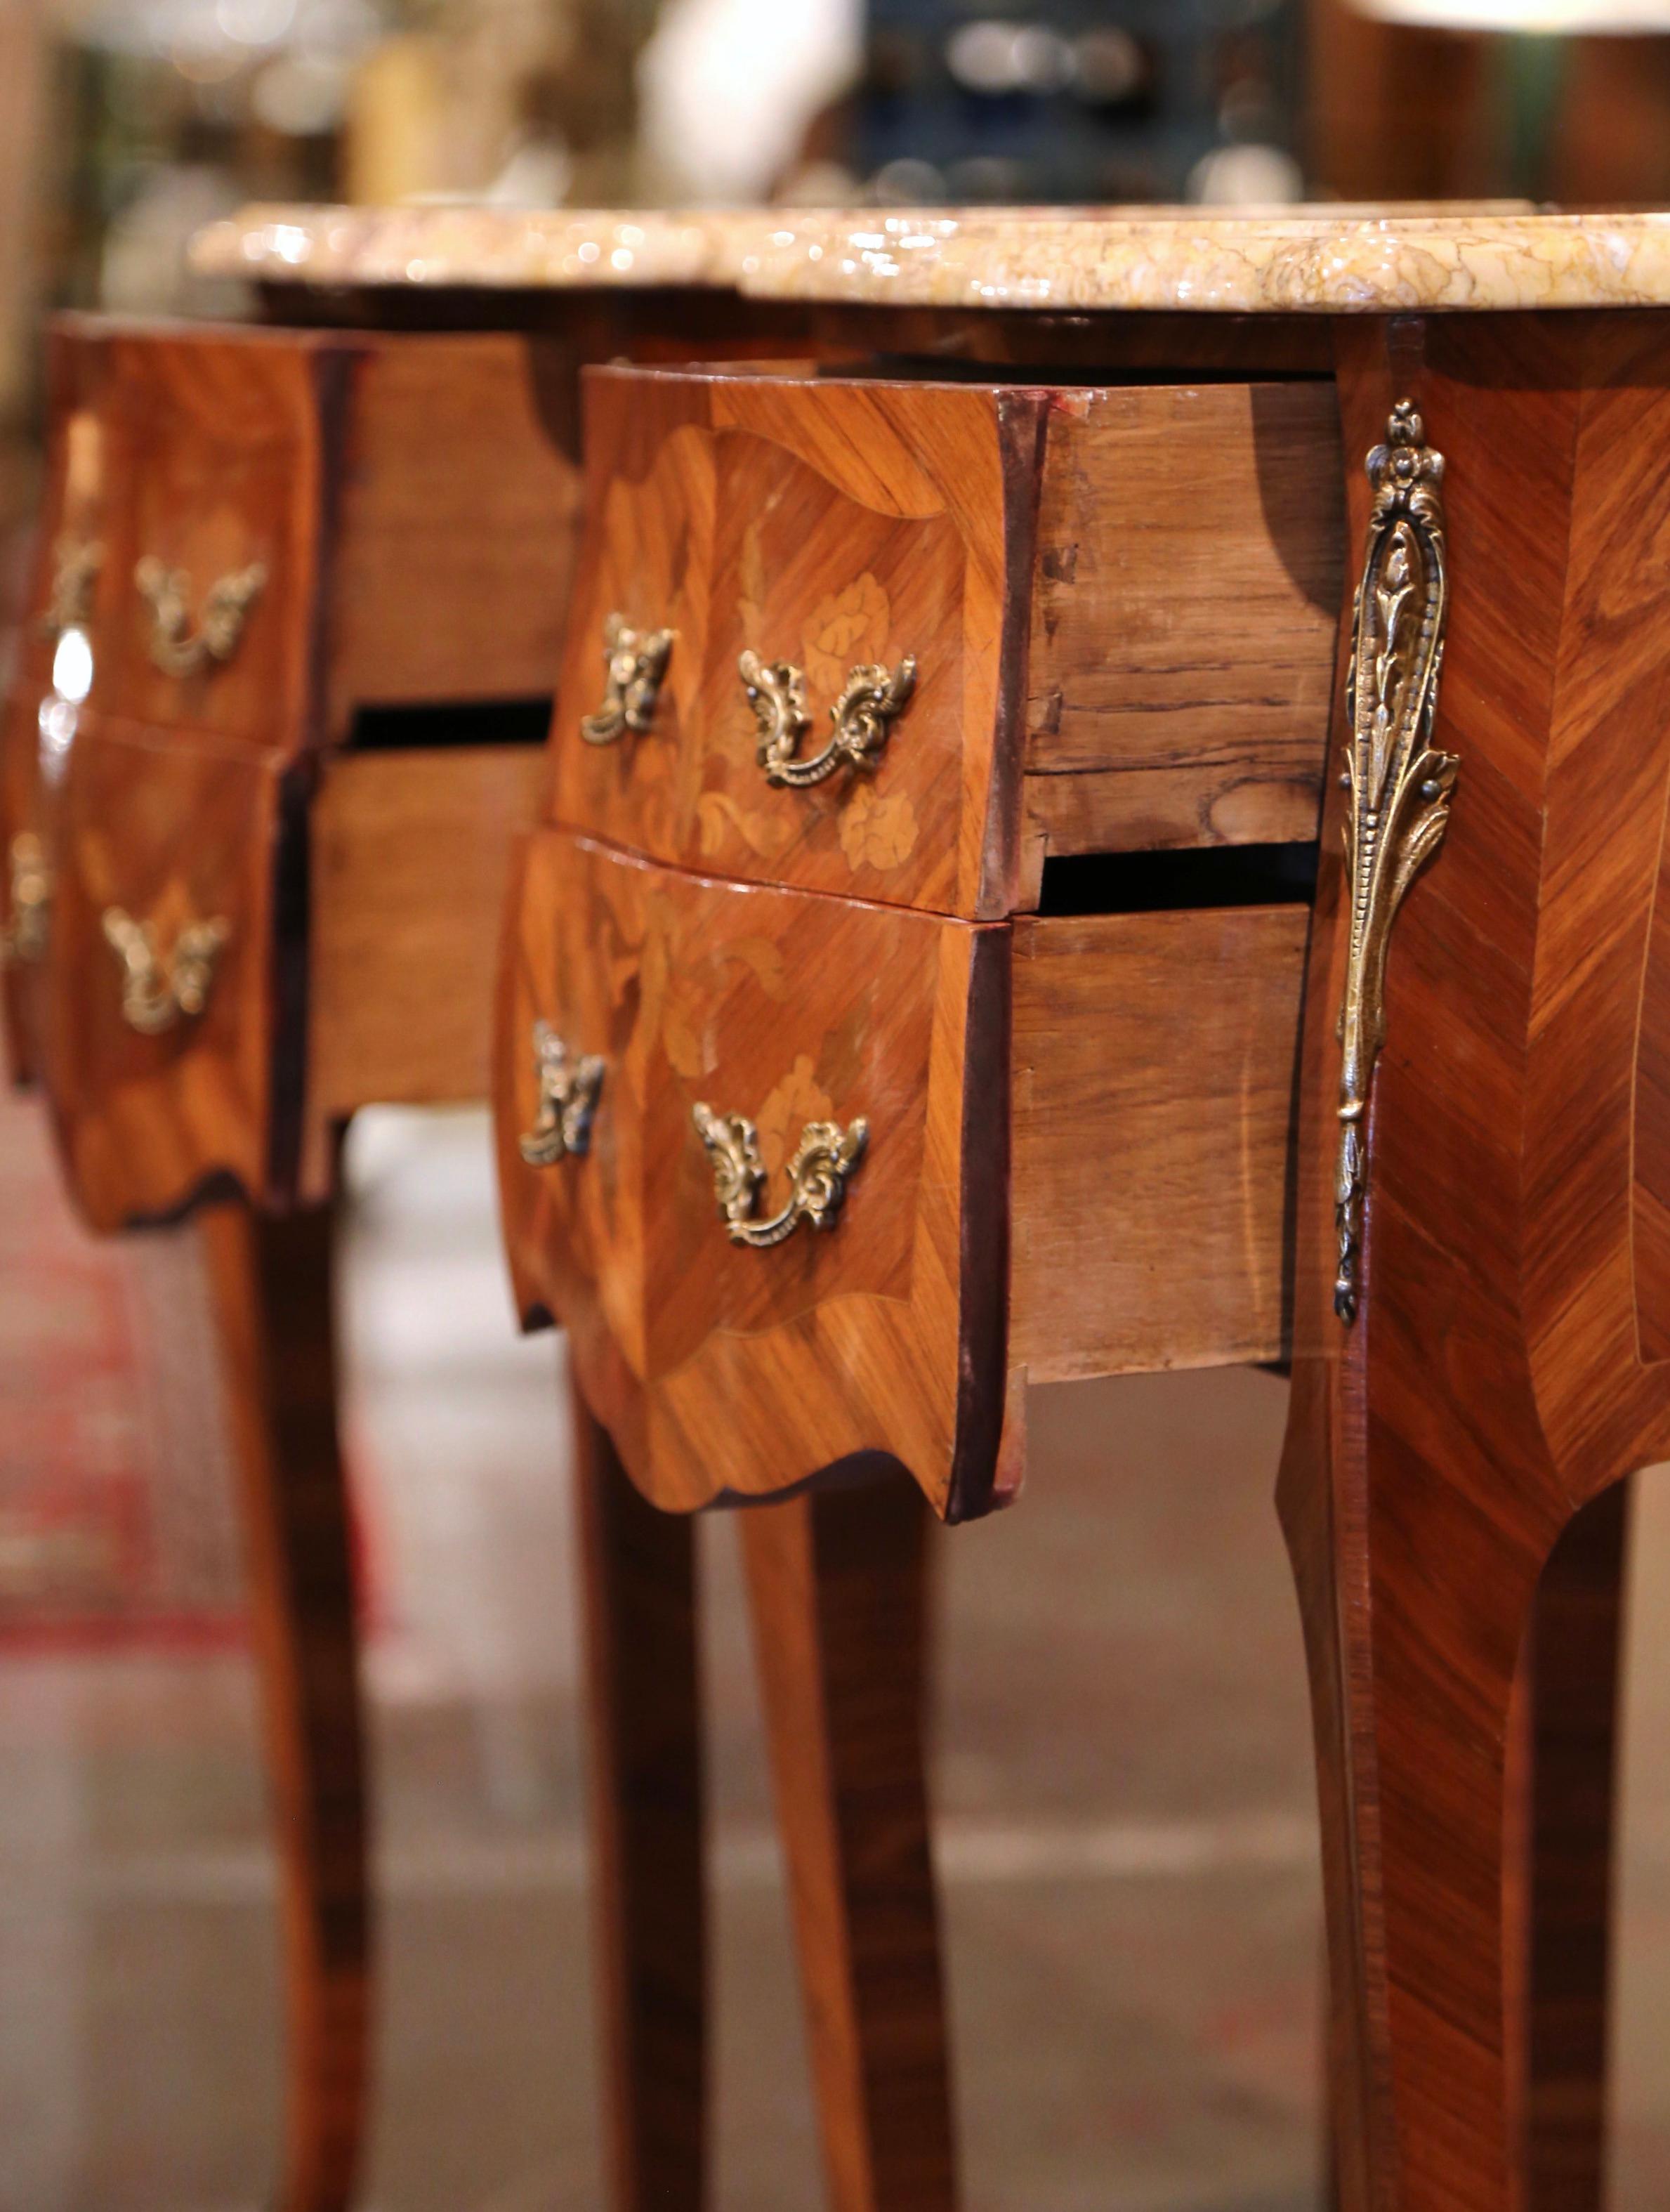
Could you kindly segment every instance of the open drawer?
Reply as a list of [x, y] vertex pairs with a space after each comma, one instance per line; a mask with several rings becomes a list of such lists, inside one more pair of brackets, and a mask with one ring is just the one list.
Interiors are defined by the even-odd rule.
[[863, 1452], [891, 1451], [947, 1518], [978, 1515], [1019, 1477], [1027, 1377], [1280, 1357], [1284, 1223], [1307, 909], [1300, 906], [1121, 915], [993, 926], [693, 876], [553, 830], [526, 847], [504, 962], [495, 1083], [502, 1201], [517, 1300], [526, 1322], [553, 1316], [568, 1328], [580, 1383], [645, 1492], [669, 1508], [785, 1490]]
[[33, 590], [37, 657], [45, 623], [75, 601], [92, 649], [91, 708], [150, 727], [234, 738], [287, 752], [350, 738], [360, 708], [548, 697], [555, 680], [578, 514], [579, 480], [553, 397], [573, 371], [558, 342], [507, 333], [400, 333], [150, 323], [70, 314], [54, 322], [53, 520]]
[[1315, 837], [1341, 599], [1344, 522], [1336, 403], [1328, 381], [1077, 387], [735, 368], [675, 371], [616, 368], [586, 372], [586, 525], [554, 727], [554, 820], [676, 866], [992, 920], [1034, 905], [1047, 856]]

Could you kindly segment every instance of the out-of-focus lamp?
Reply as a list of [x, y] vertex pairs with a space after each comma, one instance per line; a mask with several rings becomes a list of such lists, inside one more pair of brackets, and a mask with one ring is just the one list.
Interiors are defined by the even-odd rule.
[[1353, 0], [1360, 12], [1389, 21], [1441, 28], [1525, 33], [1627, 33], [1670, 30], [1670, 0]]

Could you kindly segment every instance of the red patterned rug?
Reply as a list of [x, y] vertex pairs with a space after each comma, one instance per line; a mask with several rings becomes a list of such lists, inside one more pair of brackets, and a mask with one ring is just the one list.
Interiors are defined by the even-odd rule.
[[0, 1644], [82, 1648], [224, 1644], [242, 1638], [240, 1553], [209, 1309], [194, 1237], [190, 1229], [96, 1241], [76, 1224], [61, 1192], [40, 1100], [0, 1085]]

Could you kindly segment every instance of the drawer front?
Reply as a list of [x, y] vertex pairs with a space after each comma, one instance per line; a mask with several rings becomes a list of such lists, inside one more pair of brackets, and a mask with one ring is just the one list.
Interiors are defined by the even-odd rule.
[[[43, 690], [51, 678], [61, 638], [73, 629], [84, 641], [98, 629], [108, 627], [112, 574], [106, 541], [110, 450], [107, 427], [107, 350], [72, 327], [55, 326], [49, 332], [46, 353], [48, 410], [46, 463], [32, 568], [18, 643], [15, 680], [21, 689]], [[79, 658], [81, 647], [71, 645], [70, 654]]]
[[20, 676], [8, 699], [0, 728], [0, 1006], [3, 1006], [7, 1065], [14, 1082], [33, 1081], [38, 1062], [41, 1010], [40, 994], [50, 926], [54, 842], [47, 791], [38, 765], [39, 696], [33, 685]]
[[273, 1061], [279, 1011], [275, 948], [282, 809], [280, 764], [258, 750], [98, 723], [79, 732], [64, 784], [46, 965], [44, 1073], [69, 1181], [83, 1213], [100, 1230], [174, 1212], [213, 1177], [228, 1177], [253, 1196], [272, 1189]]
[[[999, 760], [1018, 760], [1005, 674], [1018, 669], [1019, 630], [1006, 631], [1005, 552], [1031, 498], [1024, 458], [1035, 442], [1036, 396], [943, 386], [610, 369], [586, 375], [586, 523], [555, 725], [556, 819], [665, 860], [734, 877], [969, 916], [1001, 908], [1002, 855], [990, 848], [1006, 812], [994, 797]], [[611, 622], [632, 632], [611, 674]], [[752, 690], [741, 665], [746, 653], [759, 664]], [[665, 645], [659, 687], [654, 641]]]
[[525, 1319], [550, 1314], [567, 1326], [581, 1382], [640, 1485], [662, 1505], [690, 1509], [720, 1494], [778, 1492], [857, 1453], [891, 1449], [941, 1511], [956, 1517], [989, 1503], [1003, 1387], [1005, 933], [890, 908], [726, 884], [665, 870], [559, 831], [541, 831], [525, 850], [505, 953], [495, 1078], [503, 1211], [518, 1300]]
[[104, 713], [156, 727], [189, 730], [292, 749], [306, 733], [319, 521], [319, 379], [324, 357], [313, 342], [258, 333], [163, 336], [155, 331], [115, 331], [102, 341], [109, 353], [104, 407], [107, 513], [92, 700]]

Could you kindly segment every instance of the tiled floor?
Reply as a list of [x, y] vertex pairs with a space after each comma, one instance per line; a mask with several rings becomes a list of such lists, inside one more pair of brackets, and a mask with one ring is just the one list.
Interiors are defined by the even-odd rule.
[[[971, 2212], [1288, 2212], [1315, 2199], [1319, 1904], [1298, 1631], [1270, 1500], [1284, 1394], [1267, 1376], [1181, 1376], [1049, 1394], [1040, 1403], [1031, 1489], [1011, 1516], [943, 1538], [938, 1796]], [[351, 1425], [374, 1609], [371, 1659], [386, 1921], [379, 2124], [367, 2202], [380, 2212], [597, 2212], [569, 1530], [553, 1339], [515, 1341], [496, 1261], [483, 1128], [474, 1115], [368, 1120], [355, 1133], [346, 1314], [356, 1389]], [[162, 1642], [100, 1653], [0, 1647], [0, 2212], [254, 2212], [272, 2168], [276, 2077], [273, 1905], [246, 1663], [239, 1651]], [[821, 2197], [731, 1528], [717, 1517], [703, 1531], [720, 1829], [721, 2212], [811, 2212]], [[1658, 1753], [1670, 1719], [1670, 1494], [1648, 1485], [1639, 1540], [1623, 1958], [1618, 2203], [1662, 2202], [1670, 2184], [1670, 1778]], [[0, 1140], [28, 1148], [27, 1107], [5, 1106]], [[0, 1401], [0, 1478], [14, 1413]]]

